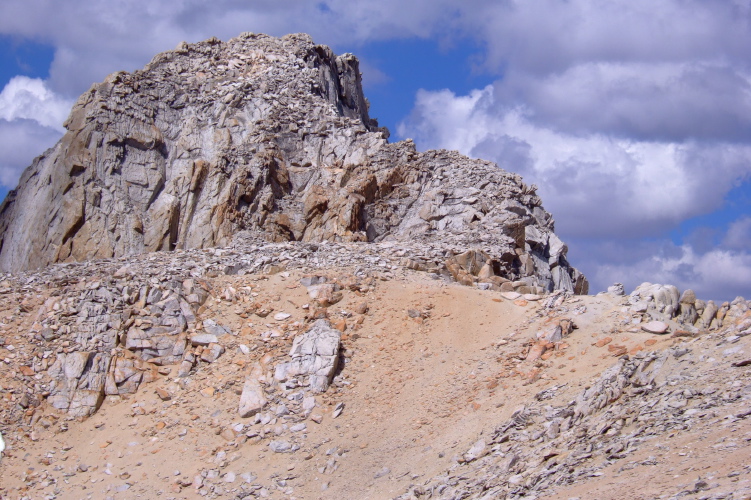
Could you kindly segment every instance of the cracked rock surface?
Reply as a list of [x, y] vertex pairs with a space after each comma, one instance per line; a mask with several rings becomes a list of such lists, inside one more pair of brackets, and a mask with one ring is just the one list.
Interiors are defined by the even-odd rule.
[[343, 242], [422, 241], [457, 247], [459, 253], [474, 252], [450, 266], [457, 280], [513, 289], [512, 283], [538, 291], [564, 290], [587, 294], [587, 280], [566, 261], [567, 246], [554, 234], [554, 221], [531, 186], [494, 164], [446, 150], [417, 152], [412, 142], [387, 143], [388, 132], [371, 119], [361, 85], [358, 60], [351, 54], [338, 55], [301, 34], [277, 38], [256, 34], [244, 34], [226, 42], [211, 39], [159, 54], [141, 71], [114, 73], [81, 96], [70, 113], [63, 138], [25, 170], [17, 189], [9, 193], [0, 210], [0, 269], [19, 271], [55, 263], [134, 255], [152, 251], [227, 246], [239, 231], [248, 231], [270, 241]]

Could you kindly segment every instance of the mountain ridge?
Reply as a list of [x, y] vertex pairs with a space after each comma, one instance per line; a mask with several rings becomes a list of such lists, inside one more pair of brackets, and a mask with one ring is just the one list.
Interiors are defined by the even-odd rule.
[[[250, 231], [271, 241], [440, 241], [460, 252], [480, 250], [479, 268], [487, 264], [482, 280], [494, 276], [510, 282], [524, 281], [531, 291], [566, 290], [587, 293], [586, 279], [566, 261], [567, 247], [555, 236], [553, 217], [544, 210], [534, 188], [494, 164], [442, 150], [418, 152], [411, 141], [387, 143], [388, 133], [369, 117], [357, 60], [351, 53], [337, 56], [327, 47], [314, 44], [308, 35], [295, 34], [280, 38], [246, 33], [225, 43], [212, 39], [159, 54], [141, 71], [115, 73], [80, 96], [65, 124], [68, 131], [57, 145], [33, 162], [0, 208], [0, 269], [19, 270], [60, 262], [133, 255], [143, 252], [228, 245], [238, 231]], [[464, 275], [477, 282], [479, 269]], [[32, 228], [49, 227], [45, 233]]]

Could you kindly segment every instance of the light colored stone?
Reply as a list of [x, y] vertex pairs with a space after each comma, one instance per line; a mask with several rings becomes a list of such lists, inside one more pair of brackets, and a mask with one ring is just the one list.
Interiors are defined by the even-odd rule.
[[204, 348], [201, 354], [201, 360], [207, 362], [212, 363], [216, 361], [225, 351], [224, 347], [217, 343], [211, 343], [206, 347]]
[[260, 365], [256, 364], [252, 369], [250, 374], [246, 379], [244, 383], [239, 405], [239, 413], [241, 417], [246, 418], [254, 415], [262, 410], [268, 402], [259, 378], [263, 371]]
[[663, 334], [667, 332], [670, 326], [667, 323], [659, 321], [651, 321], [641, 326], [642, 330], [643, 330], [649, 333], [659, 334]]
[[287, 441], [281, 440], [272, 440], [269, 444], [269, 448], [276, 453], [288, 453], [292, 451], [293, 447], [291, 443]]
[[208, 346], [213, 343], [215, 344], [218, 343], [218, 339], [216, 335], [211, 334], [207, 333], [201, 334], [195, 334], [190, 337], [190, 341], [193, 346]]
[[333, 327], [327, 319], [319, 319], [314, 324], [311, 329], [303, 334], [296, 336], [289, 354], [292, 360], [278, 364], [275, 370], [275, 379], [279, 381], [285, 381], [291, 378], [300, 377], [306, 379], [309, 386], [314, 392], [322, 392], [326, 390], [338, 365], [341, 332]]
[[488, 449], [484, 439], [479, 439], [465, 454], [463, 459], [467, 462], [471, 462], [480, 458], [488, 454]]

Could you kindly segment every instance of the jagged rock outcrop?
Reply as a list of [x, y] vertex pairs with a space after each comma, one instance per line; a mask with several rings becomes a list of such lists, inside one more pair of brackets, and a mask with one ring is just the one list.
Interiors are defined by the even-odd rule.
[[451, 262], [455, 279], [501, 285], [508, 281], [538, 292], [562, 289], [587, 294], [587, 280], [566, 261], [567, 247], [555, 236], [552, 216], [544, 210], [534, 188], [494, 164], [442, 150], [418, 153], [411, 141], [388, 144], [388, 132], [371, 119], [362, 90], [357, 58], [349, 54], [337, 56], [327, 47], [315, 44], [307, 35], [290, 35], [280, 38], [247, 33], [225, 43], [212, 39], [159, 54], [142, 71], [114, 73], [80, 97], [64, 126], [69, 130], [57, 145], [35, 160], [0, 208], [0, 268], [15, 271], [61, 262], [124, 256], [150, 251], [226, 246], [239, 231], [251, 231], [271, 241], [441, 241], [461, 254], [473, 250], [472, 258]]
[[693, 290], [687, 289], [681, 294], [676, 286], [671, 285], [655, 284], [645, 282], [640, 285], [628, 296], [629, 310], [633, 313], [641, 316], [643, 320], [668, 321], [673, 320], [680, 324], [689, 333], [697, 333], [701, 330], [714, 330], [722, 327], [724, 318], [732, 304], [727, 301], [718, 306], [712, 300], [706, 301], [698, 300]]

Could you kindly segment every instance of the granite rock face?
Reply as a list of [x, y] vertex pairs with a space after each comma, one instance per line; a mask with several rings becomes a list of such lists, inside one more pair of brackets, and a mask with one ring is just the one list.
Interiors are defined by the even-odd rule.
[[[42, 267], [52, 263], [125, 256], [152, 251], [227, 246], [239, 231], [249, 231], [271, 241], [305, 241], [378, 242], [383, 241], [442, 242], [462, 253], [473, 250], [473, 263], [466, 258], [455, 266], [460, 279], [476, 282], [520, 281], [538, 291], [564, 290], [587, 294], [587, 280], [566, 262], [567, 247], [554, 233], [554, 224], [533, 187], [494, 164], [442, 150], [419, 153], [411, 141], [388, 144], [388, 132], [371, 119], [361, 85], [358, 60], [350, 54], [337, 56], [327, 47], [315, 44], [307, 35], [290, 35], [280, 38], [245, 33], [227, 42], [212, 39], [159, 54], [142, 71], [114, 73], [80, 97], [65, 124], [68, 133], [24, 172], [17, 189], [10, 193], [0, 209], [0, 269], [17, 271]], [[159, 347], [155, 356], [174, 355]]]

